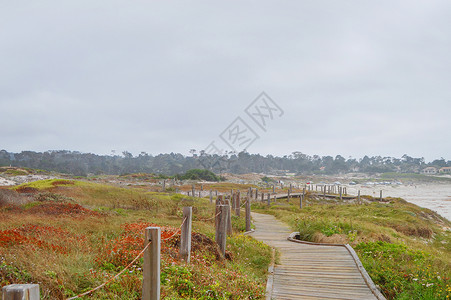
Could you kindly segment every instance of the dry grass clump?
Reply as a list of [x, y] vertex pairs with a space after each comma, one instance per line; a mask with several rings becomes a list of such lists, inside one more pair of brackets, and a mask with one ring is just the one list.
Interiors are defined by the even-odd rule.
[[0, 189], [0, 208], [1, 206], [10, 205], [22, 205], [31, 201], [33, 199], [25, 195], [23, 195], [13, 190], [5, 189]]

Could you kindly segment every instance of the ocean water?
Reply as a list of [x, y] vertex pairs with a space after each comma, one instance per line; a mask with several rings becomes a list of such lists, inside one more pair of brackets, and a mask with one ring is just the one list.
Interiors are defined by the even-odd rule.
[[413, 184], [409, 185], [393, 185], [367, 186], [357, 185], [348, 187], [348, 194], [357, 195], [357, 191], [360, 190], [362, 195], [370, 195], [375, 197], [379, 197], [380, 190], [382, 190], [383, 197], [399, 197], [404, 199], [419, 206], [430, 209], [451, 221], [451, 184], [418, 184], [416, 185]]

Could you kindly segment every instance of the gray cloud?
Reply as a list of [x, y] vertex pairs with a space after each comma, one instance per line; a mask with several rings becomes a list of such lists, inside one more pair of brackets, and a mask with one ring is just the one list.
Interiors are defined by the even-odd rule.
[[261, 138], [251, 146], [250, 152], [287, 154], [293, 151], [359, 157], [366, 154], [399, 156], [405, 153], [430, 159], [442, 156], [450, 160], [451, 142], [447, 137], [451, 127], [449, 119], [451, 88], [449, 81], [451, 74], [451, 3], [447, 1], [356, 1], [260, 1], [196, 2], [96, 1], [42, 1], [27, 6], [12, 2], [0, 3], [0, 84], [1, 126], [0, 147], [11, 151], [30, 150], [65, 149], [102, 153], [126, 150], [135, 153], [186, 152], [192, 148], [202, 149], [215, 139], [238, 116], [245, 118], [244, 108], [262, 91], [266, 91], [285, 111], [285, 115], [270, 124], [267, 132], [258, 131]]

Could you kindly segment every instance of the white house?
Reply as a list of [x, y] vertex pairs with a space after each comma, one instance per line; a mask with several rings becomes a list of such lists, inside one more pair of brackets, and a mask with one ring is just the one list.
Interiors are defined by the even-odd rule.
[[447, 174], [451, 173], [451, 167], [443, 167], [439, 169], [439, 173], [449, 173]]
[[433, 167], [427, 167], [421, 171], [423, 172], [421, 173], [426, 174], [436, 174], [437, 172], [437, 168]]

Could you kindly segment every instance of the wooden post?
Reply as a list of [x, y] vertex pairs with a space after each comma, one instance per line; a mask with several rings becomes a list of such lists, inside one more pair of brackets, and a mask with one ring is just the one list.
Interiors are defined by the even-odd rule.
[[324, 190], [323, 193], [325, 199], [326, 197], [326, 189], [324, 184], [323, 189]]
[[357, 203], [360, 204], [361, 203], [360, 194], [360, 190], [358, 190]]
[[300, 209], [302, 209], [302, 204], [304, 196], [302, 195], [300, 195]]
[[292, 191], [292, 184], [290, 183], [289, 188], [290, 194]]
[[209, 195], [210, 199], [210, 203], [212, 204], [213, 198], [213, 194], [211, 189]]
[[219, 226], [218, 225], [217, 221], [218, 222], [219, 221], [218, 217], [217, 217], [220, 212], [219, 207], [222, 203], [222, 198], [223, 196], [221, 195], [217, 197], [215, 203], [215, 217], [216, 215], [215, 222], [215, 227]]
[[227, 215], [228, 210], [226, 205], [219, 205], [218, 208], [219, 213], [216, 217], [217, 221], [215, 222], [216, 224], [215, 240], [218, 245], [220, 249], [220, 253], [221, 253], [223, 258], [225, 256], [226, 242], [226, 238], [227, 220], [228, 216]]
[[291, 196], [290, 198], [291, 194], [290, 196], [290, 190], [288, 190], [287, 199], [289, 202], [290, 200]]
[[245, 210], [246, 227], [245, 230], [247, 232], [251, 230], [251, 211], [250, 198], [249, 197], [246, 201]]
[[164, 193], [166, 190], [166, 180], [163, 180], [162, 187]]
[[39, 300], [40, 298], [40, 294], [39, 285], [37, 284], [12, 284], [10, 285], [4, 286], [2, 289], [2, 300]]
[[216, 200], [216, 206], [224, 204], [223, 203], [223, 195], [219, 195]]
[[192, 196], [195, 197], [195, 187], [193, 183], [192, 188]]
[[186, 263], [190, 263], [191, 242], [192, 220], [192, 207], [183, 207], [183, 218], [184, 222], [181, 228], [180, 255], [181, 259], [186, 261]]
[[272, 193], [275, 193], [275, 184], [273, 184], [272, 187]]
[[[251, 187], [249, 189], [249, 198], [252, 198], [253, 194], [253, 191]], [[249, 200], [248, 198], [247, 200]]]
[[203, 191], [203, 184], [201, 184], [201, 191]]
[[270, 206], [271, 196], [269, 192], [267, 195], [267, 205]]
[[339, 187], [339, 195], [341, 201], [342, 199], [342, 192], [343, 188], [341, 187]]
[[235, 195], [232, 191], [231, 197], [230, 195], [230, 200], [231, 210], [235, 211], [235, 210], [236, 206], [235, 208], [236, 203], [235, 199]]
[[143, 255], [144, 262], [143, 263], [143, 277], [142, 300], [160, 300], [160, 251], [161, 235], [161, 231], [159, 227], [147, 227], [145, 230], [145, 247], [148, 243], [152, 243], [146, 250]]
[[232, 230], [231, 213], [231, 208], [230, 201], [228, 200], [226, 200], [225, 203], [227, 206], [228, 213], [227, 214], [227, 235], [232, 235], [233, 230]]
[[261, 196], [261, 202], [264, 202], [264, 194], [262, 191]]
[[240, 217], [240, 207], [241, 203], [240, 202], [240, 192], [238, 189], [236, 197], [235, 209], [235, 212], [236, 216]]
[[255, 193], [255, 201], [259, 200], [258, 199], [258, 188], [256, 188]]
[[380, 190], [380, 201], [382, 201], [382, 190]]
[[216, 198], [218, 195], [218, 191], [217, 190], [215, 191], [216, 195], [215, 194]]

